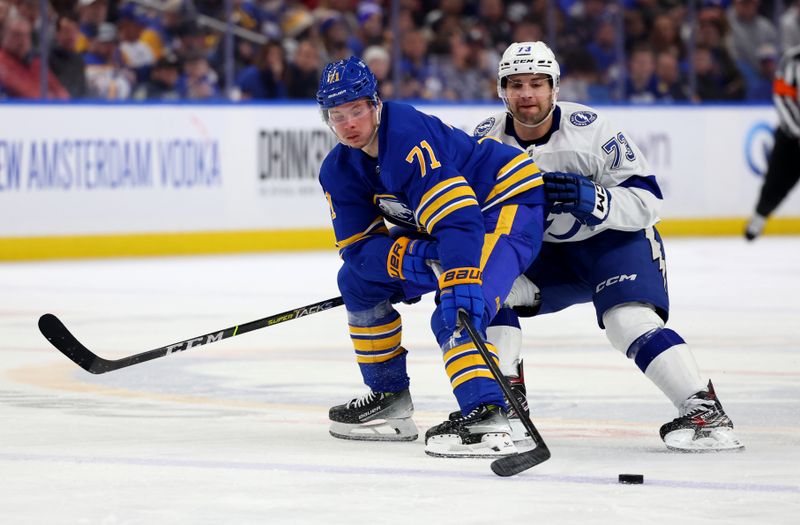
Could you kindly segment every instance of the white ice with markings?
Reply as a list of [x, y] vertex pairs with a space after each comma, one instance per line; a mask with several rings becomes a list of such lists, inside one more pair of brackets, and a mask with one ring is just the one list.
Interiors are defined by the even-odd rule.
[[[523, 322], [525, 366], [533, 419], [554, 454], [550, 460], [514, 478], [502, 479], [491, 473], [488, 460], [438, 459], [424, 455], [422, 439], [409, 443], [370, 443], [336, 440], [328, 435], [327, 409], [365, 391], [352, 354], [343, 307], [102, 375], [87, 374], [49, 345], [39, 333], [35, 322], [44, 312], [56, 313], [85, 345], [104, 357], [119, 358], [338, 295], [335, 276], [340, 263], [335, 252], [295, 254], [0, 264], [0, 524], [208, 524], [321, 523], [329, 524], [654, 523], [797, 524], [800, 507], [800, 239], [767, 237], [749, 245], [738, 239], [667, 239], [672, 315], [669, 325], [690, 343], [703, 373], [711, 378], [747, 449], [739, 453], [689, 454], [667, 452], [657, 433], [660, 425], [676, 416], [675, 410], [631, 362], [610, 347], [587, 305]], [[456, 406], [429, 325], [432, 300], [401, 307], [416, 421], [422, 432], [440, 421]], [[644, 474], [644, 485], [619, 485], [620, 473]]]

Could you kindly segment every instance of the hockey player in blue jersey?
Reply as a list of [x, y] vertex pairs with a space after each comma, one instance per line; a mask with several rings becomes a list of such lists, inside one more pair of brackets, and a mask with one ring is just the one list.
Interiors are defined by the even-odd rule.
[[[347, 310], [349, 330], [364, 383], [371, 389], [364, 395], [330, 409], [331, 435], [345, 439], [398, 441], [416, 439], [418, 431], [412, 419], [413, 410], [406, 367], [406, 351], [401, 345], [402, 319], [392, 305], [436, 290], [439, 301], [430, 323], [443, 354], [444, 366], [460, 408], [459, 416], [426, 432], [426, 453], [437, 456], [496, 456], [516, 453], [501, 391], [467, 333], [457, 328], [457, 310], [465, 310], [481, 332], [492, 320], [516, 279], [533, 261], [541, 245], [544, 197], [541, 174], [532, 160], [523, 152], [492, 139], [477, 140], [406, 104], [380, 101], [375, 77], [363, 62], [353, 57], [328, 64], [322, 73], [317, 98], [324, 120], [341, 142], [325, 157], [319, 179], [329, 205], [337, 244], [343, 261], [337, 280]], [[443, 273], [437, 278], [427, 263], [438, 259]], [[385, 220], [400, 226], [399, 233], [388, 231]]]
[[[645, 158], [629, 137], [594, 109], [576, 103], [556, 102], [561, 70], [552, 51], [542, 42], [513, 43], [505, 52], [499, 65], [498, 92], [508, 110], [484, 120], [475, 130], [476, 137], [492, 137], [527, 152], [542, 170], [549, 209], [541, 253], [513, 288], [506, 304], [523, 304], [538, 311], [538, 315], [559, 311], [577, 303], [594, 302], [597, 321], [614, 348], [626, 354], [678, 409], [678, 417], [660, 428], [661, 436], [669, 449], [688, 451], [722, 450], [743, 448], [710, 383], [702, 379], [690, 348], [679, 334], [665, 326], [669, 312], [664, 245], [655, 227], [662, 198], [656, 178]], [[518, 318], [512, 309], [503, 308], [487, 331], [499, 351], [500, 367], [524, 402], [525, 388], [520, 359], [521, 336]]]

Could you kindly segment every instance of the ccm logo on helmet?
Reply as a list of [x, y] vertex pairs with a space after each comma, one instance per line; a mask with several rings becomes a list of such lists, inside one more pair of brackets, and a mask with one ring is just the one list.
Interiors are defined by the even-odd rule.
[[623, 275], [614, 276], [597, 285], [595, 292], [598, 293], [604, 289], [608, 287], [624, 281], [632, 281], [637, 278], [637, 274], [628, 275], [622, 274]]

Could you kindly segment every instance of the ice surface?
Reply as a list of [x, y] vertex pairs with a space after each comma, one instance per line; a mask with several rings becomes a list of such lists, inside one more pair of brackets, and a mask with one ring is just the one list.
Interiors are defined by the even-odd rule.
[[[3, 264], [0, 273], [0, 524], [254, 524], [259, 523], [392, 524], [542, 523], [800, 524], [800, 239], [766, 237], [750, 245], [738, 239], [667, 239], [672, 312], [669, 325], [690, 342], [702, 371], [712, 380], [747, 449], [742, 453], [684, 454], [667, 452], [658, 436], [658, 426], [675, 416], [675, 409], [630, 361], [610, 347], [586, 304], [552, 316], [523, 321], [525, 367], [534, 420], [553, 452], [552, 459], [516, 477], [502, 480], [490, 472], [488, 460], [452, 460], [426, 457], [421, 439], [412, 443], [369, 443], [335, 440], [327, 434], [327, 409], [364, 391], [350, 346], [343, 307], [100, 376], [88, 375], [50, 346], [38, 332], [35, 321], [45, 312], [56, 313], [84, 344], [106, 358], [136, 353], [338, 295], [334, 279], [340, 262], [334, 252], [296, 254]], [[455, 403], [428, 325], [432, 302], [401, 307], [417, 422], [421, 431], [441, 421]], [[644, 486], [617, 484], [619, 473], [644, 474]]]

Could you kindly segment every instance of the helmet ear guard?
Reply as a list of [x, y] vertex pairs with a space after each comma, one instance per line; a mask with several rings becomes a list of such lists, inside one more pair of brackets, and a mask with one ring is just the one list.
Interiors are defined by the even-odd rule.
[[323, 69], [316, 97], [317, 101], [323, 114], [323, 118], [327, 122], [327, 111], [334, 107], [365, 98], [370, 100], [376, 107], [379, 101], [377, 91], [377, 79], [365, 63], [354, 56], [346, 59], [330, 63]]

